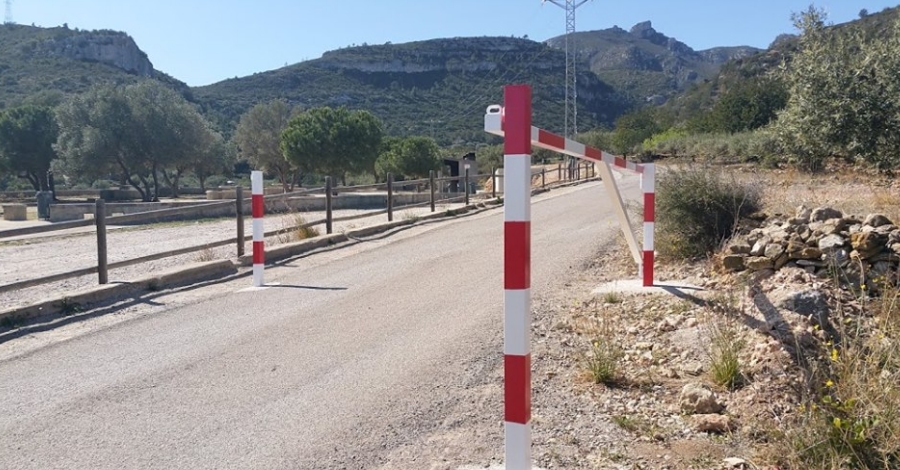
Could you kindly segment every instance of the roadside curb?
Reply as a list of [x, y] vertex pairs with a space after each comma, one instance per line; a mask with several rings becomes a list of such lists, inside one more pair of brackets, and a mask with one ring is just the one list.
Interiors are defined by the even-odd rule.
[[168, 287], [187, 285], [210, 279], [219, 278], [236, 273], [237, 269], [230, 260], [218, 260], [207, 262], [200, 262], [151, 275], [132, 281], [95, 286], [90, 288], [49, 298], [49, 299], [30, 305], [0, 310], [0, 325], [13, 324], [36, 317], [60, 313], [69, 314], [76, 314], [86, 305], [96, 306], [117, 298], [125, 297], [135, 292], [153, 291]]

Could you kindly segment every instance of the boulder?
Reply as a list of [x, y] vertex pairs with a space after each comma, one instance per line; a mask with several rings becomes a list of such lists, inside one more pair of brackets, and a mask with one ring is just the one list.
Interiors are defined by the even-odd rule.
[[830, 309], [827, 298], [821, 290], [815, 289], [808, 289], [800, 291], [784, 291], [776, 290], [770, 295], [770, 300], [776, 308], [790, 311], [805, 316], [812, 316], [815, 318], [827, 318]]
[[819, 207], [812, 210], [810, 214], [810, 220], [823, 222], [830, 219], [839, 219], [843, 217], [842, 212], [833, 208], [825, 206], [826, 207]]
[[884, 247], [887, 242], [887, 237], [874, 231], [868, 232], [855, 233], [850, 236], [851, 246], [856, 250], [863, 252], [870, 252], [874, 250], [880, 251], [882, 247]]
[[881, 214], [870, 214], [864, 219], [864, 224], [873, 227], [879, 227], [887, 225], [894, 225], [885, 215]]
[[763, 256], [750, 256], [745, 259], [744, 263], [747, 268], [752, 270], [757, 271], [774, 268], [774, 260], [767, 258]]
[[768, 245], [767, 245], [764, 251], [764, 256], [774, 260], [781, 256], [785, 251], [784, 247], [778, 243], [773, 243]]
[[809, 222], [812, 214], [812, 209], [808, 208], [804, 205], [800, 205], [797, 209], [795, 217], [796, 219], [800, 219], [804, 224]]
[[688, 383], [683, 387], [679, 397], [679, 401], [681, 409], [685, 413], [694, 415], [699, 414], [713, 414], [721, 412], [725, 408], [715, 393], [704, 385], [697, 383]]
[[705, 432], [722, 434], [732, 431], [734, 427], [733, 421], [729, 416], [718, 414], [698, 414], [691, 417], [691, 421], [693, 422], [694, 429], [699, 432]]
[[824, 252], [833, 251], [838, 248], [844, 247], [846, 244], [846, 240], [839, 235], [832, 234], [825, 237], [819, 240], [818, 244], [818, 248]]
[[751, 245], [745, 240], [738, 240], [731, 243], [728, 247], [728, 253], [736, 255], [745, 254], [749, 254], [752, 249]]
[[750, 252], [751, 256], [763, 256], [765, 252], [766, 247], [773, 241], [771, 237], [764, 235], [756, 241], [752, 248]]
[[731, 254], [723, 257], [722, 262], [724, 269], [731, 271], [740, 271], [746, 269], [744, 262], [746, 255], [741, 255]]

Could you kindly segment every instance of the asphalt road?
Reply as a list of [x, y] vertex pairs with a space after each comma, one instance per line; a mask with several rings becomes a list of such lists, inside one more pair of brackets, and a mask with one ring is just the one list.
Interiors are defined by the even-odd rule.
[[[0, 363], [0, 469], [261, 469], [396, 468], [389, 459], [401, 449], [421, 456], [423, 468], [452, 468], [478, 458], [502, 456], [502, 413], [499, 396], [485, 401], [481, 422], [496, 431], [481, 455], [444, 456], [440, 467], [428, 462], [441, 456], [441, 449], [428, 449], [428, 435], [451, 425], [467, 433], [467, 419], [453, 417], [461, 403], [480, 403], [469, 392], [475, 384], [498, 381], [502, 344], [502, 209], [454, 221], [428, 225], [354, 247], [351, 255], [316, 255], [267, 271], [267, 281], [281, 282], [280, 286], [251, 292], [212, 290], [208, 298], [190, 305], [168, 309], [63, 341]], [[564, 287], [565, 278], [619, 232], [602, 186], [594, 183], [537, 197], [533, 206], [533, 295]], [[627, 178], [624, 185], [630, 197], [637, 196], [636, 178]]]

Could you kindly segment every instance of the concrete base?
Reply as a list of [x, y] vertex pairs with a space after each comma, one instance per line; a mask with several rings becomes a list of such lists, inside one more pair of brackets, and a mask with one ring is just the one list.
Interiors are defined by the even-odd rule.
[[3, 210], [3, 220], [10, 221], [23, 221], [27, 220], [27, 206], [24, 204], [5, 204], [2, 206]]
[[238, 273], [231, 260], [216, 260], [216, 261], [192, 263], [128, 282], [116, 282], [83, 289], [79, 291], [59, 294], [41, 302], [29, 305], [0, 310], [0, 321], [15, 323], [36, 317], [64, 312], [73, 313], [84, 306], [104, 303], [116, 298], [132, 295], [136, 292], [156, 291], [168, 287], [192, 284], [206, 280], [216, 279]]
[[690, 285], [684, 282], [674, 281], [657, 281], [654, 286], [644, 287], [641, 279], [630, 279], [610, 282], [602, 285], [592, 291], [593, 295], [598, 296], [611, 293], [639, 295], [642, 294], [671, 294], [679, 297], [697, 295], [705, 291], [702, 287]]

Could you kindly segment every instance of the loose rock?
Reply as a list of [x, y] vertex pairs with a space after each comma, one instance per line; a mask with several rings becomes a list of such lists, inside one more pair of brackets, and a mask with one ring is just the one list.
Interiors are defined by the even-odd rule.
[[724, 405], [720, 403], [717, 395], [703, 384], [693, 383], [689, 383], [684, 386], [681, 392], [679, 400], [682, 411], [689, 414], [713, 414], [718, 413], [724, 409]]

